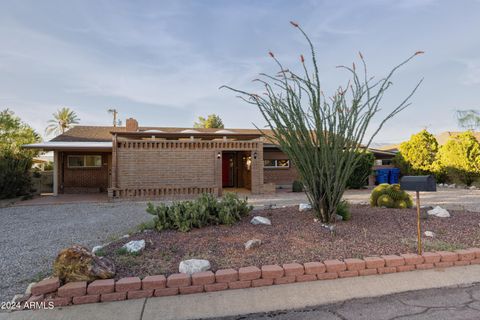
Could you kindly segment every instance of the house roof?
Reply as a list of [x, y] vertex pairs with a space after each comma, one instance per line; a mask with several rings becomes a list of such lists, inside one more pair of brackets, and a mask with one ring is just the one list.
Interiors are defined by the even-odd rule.
[[[52, 142], [56, 141], [69, 142], [73, 141], [77, 142], [80, 141], [101, 142], [112, 141], [112, 132], [127, 133], [126, 128], [124, 127], [102, 126], [75, 126], [64, 133], [52, 139]], [[223, 131], [217, 134], [220, 135], [228, 135], [237, 133], [243, 135], [259, 135], [260, 131], [256, 129], [229, 129], [207, 128], [195, 128], [173, 127], [139, 127], [139, 132], [130, 132], [133, 134], [142, 133], [154, 134], [155, 132], [170, 133], [182, 133], [191, 135], [193, 130], [198, 131], [198, 133], [215, 133], [218, 131]], [[268, 134], [272, 131], [265, 128], [264, 132]], [[225, 132], [224, 130], [230, 131], [232, 133]]]
[[[197, 135], [212, 136], [216, 134], [221, 137], [224, 136], [233, 136], [244, 137], [250, 139], [257, 138], [262, 135], [259, 129], [250, 129], [230, 128], [226, 129], [210, 128], [196, 128], [174, 127], [139, 127], [139, 131], [135, 132], [127, 132], [125, 127], [101, 126], [83, 126], [79, 125], [71, 128], [71, 129], [47, 142], [24, 146], [28, 148], [38, 148], [47, 150], [51, 150], [71, 147], [76, 149], [95, 148], [107, 148], [112, 146], [112, 133], [117, 132], [126, 135], [133, 135], [148, 136], [153, 135], [158, 136], [162, 135], [169, 136], [186, 136]], [[383, 149], [381, 150], [369, 148], [370, 152], [377, 153], [394, 155], [396, 153]], [[262, 137], [266, 145], [272, 147], [276, 146], [274, 141]], [[260, 129], [267, 135], [273, 132], [269, 129]]]

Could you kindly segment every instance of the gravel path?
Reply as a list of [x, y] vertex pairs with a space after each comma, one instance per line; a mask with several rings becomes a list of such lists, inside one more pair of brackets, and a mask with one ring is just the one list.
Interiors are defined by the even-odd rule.
[[107, 242], [113, 237], [122, 235], [144, 221], [152, 218], [145, 211], [145, 203], [122, 203], [77, 204], [9, 207], [0, 209], [0, 264], [1, 268], [0, 301], [9, 301], [16, 293], [23, 293], [27, 285], [39, 277], [48, 274], [52, 262], [59, 250], [72, 244], [78, 243], [90, 247]]

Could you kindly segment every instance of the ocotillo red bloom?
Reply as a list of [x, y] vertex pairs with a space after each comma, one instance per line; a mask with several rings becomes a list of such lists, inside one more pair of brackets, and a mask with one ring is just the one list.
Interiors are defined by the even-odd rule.
[[270, 51], [269, 50], [269, 55], [273, 58], [274, 58], [274, 54]]
[[352, 64], [352, 69], [355, 70], [356, 68], [356, 66], [354, 62]]
[[415, 56], [416, 55], [424, 54], [424, 51], [419, 51], [415, 52]]
[[301, 56], [300, 54], [300, 59], [303, 64], [304, 62], [304, 58], [303, 53]]
[[359, 52], [359, 55], [362, 60], [363, 60], [363, 56], [361, 52]]
[[290, 21], [291, 25], [293, 25], [295, 27], [299, 27], [298, 23], [294, 22], [295, 21]]

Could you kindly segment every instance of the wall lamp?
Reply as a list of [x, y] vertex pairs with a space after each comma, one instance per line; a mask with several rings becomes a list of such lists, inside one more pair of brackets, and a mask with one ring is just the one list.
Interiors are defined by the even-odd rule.
[[221, 159], [221, 152], [218, 152], [217, 155], [217, 159]]
[[256, 150], [253, 154], [253, 158], [256, 159], [257, 159], [257, 154]]

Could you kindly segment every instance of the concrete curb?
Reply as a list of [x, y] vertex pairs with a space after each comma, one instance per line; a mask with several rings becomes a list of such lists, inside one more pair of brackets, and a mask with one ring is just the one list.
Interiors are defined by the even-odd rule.
[[226, 316], [299, 308], [334, 303], [351, 299], [381, 296], [395, 293], [418, 290], [470, 284], [480, 282], [480, 264], [467, 266], [442, 269], [434, 269], [411, 272], [405, 272], [362, 277], [347, 278], [330, 281], [316, 281], [283, 285], [227, 291], [156, 298], [129, 300], [120, 302], [80, 305], [42, 311], [22, 311], [0, 314], [0, 320], [9, 319], [15, 320], [26, 319], [68, 319], [72, 320], [81, 319], [115, 319], [119, 320], [134, 319], [148, 320], [159, 319], [191, 319]]

